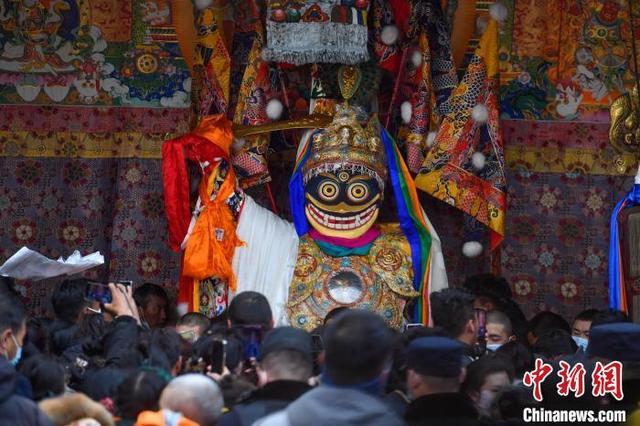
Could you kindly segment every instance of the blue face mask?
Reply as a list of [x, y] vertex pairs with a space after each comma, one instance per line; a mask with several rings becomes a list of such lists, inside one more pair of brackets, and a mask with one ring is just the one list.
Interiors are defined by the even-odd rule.
[[487, 344], [486, 347], [487, 351], [495, 352], [504, 344], [498, 343], [494, 343], [492, 344]]
[[[8, 361], [15, 367], [19, 363], [22, 356], [22, 346], [18, 345], [18, 343], [14, 336], [12, 335], [11, 337], [13, 341], [17, 348], [16, 353], [13, 358]], [[7, 354], [6, 353], [8, 359], [8, 352]]]
[[586, 351], [588, 344], [588, 339], [582, 337], [576, 336], [572, 336], [573, 339], [579, 348], [586, 352]]

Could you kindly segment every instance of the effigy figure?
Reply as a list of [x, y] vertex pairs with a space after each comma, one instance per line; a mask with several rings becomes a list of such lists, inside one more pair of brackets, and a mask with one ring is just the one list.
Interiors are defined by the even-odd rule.
[[[375, 310], [392, 326], [400, 327], [404, 320], [403, 313], [407, 301], [422, 296], [420, 285], [414, 286], [415, 271], [420, 277], [427, 272], [413, 267], [412, 248], [399, 223], [381, 225], [377, 221], [385, 186], [391, 172], [397, 181], [397, 169], [389, 170], [378, 123], [370, 122], [364, 129], [358, 122], [355, 109], [345, 104], [338, 106], [333, 122], [327, 129], [307, 132], [300, 146], [298, 164], [290, 188], [290, 201], [296, 227], [300, 238], [296, 265], [289, 291], [287, 306], [288, 319], [292, 325], [311, 330], [321, 323], [327, 313], [338, 306]], [[431, 261], [429, 265], [435, 279], [428, 278], [432, 289], [446, 286], [446, 276], [437, 236], [430, 224], [422, 229], [430, 238]], [[303, 199], [297, 194], [300, 177], [303, 185]], [[406, 228], [414, 231], [414, 224], [410, 223]]]
[[[376, 70], [384, 53], [371, 59], [366, 15], [370, 8], [369, 2], [346, 3], [330, 0], [316, 4], [269, 1], [265, 15], [256, 11], [255, 16], [266, 16], [266, 32], [256, 30], [244, 74], [236, 79], [239, 84], [235, 114], [228, 86], [229, 55], [220, 54], [208, 61], [195, 55], [195, 63], [202, 63], [207, 79], [197, 97], [199, 126], [194, 132], [204, 137], [199, 148], [222, 144], [224, 153], [209, 157], [187, 152], [187, 158], [197, 163], [204, 179], [215, 183], [200, 184], [199, 200], [191, 210], [183, 177], [182, 190], [171, 193], [172, 169], [183, 167], [179, 154], [183, 138], [166, 142], [169, 159], [165, 172], [165, 195], [172, 248], [184, 250], [179, 300], [189, 303], [189, 309], [217, 316], [236, 293], [252, 289], [268, 297], [276, 324], [287, 323], [310, 330], [323, 321], [325, 314], [339, 305], [379, 312], [391, 326], [399, 327], [406, 322], [429, 323], [429, 293], [448, 286], [439, 238], [419, 203], [413, 179], [394, 141], [377, 119], [379, 81]], [[242, 152], [234, 152], [236, 139], [295, 128], [310, 128], [299, 141], [294, 172], [288, 189], [293, 225], [257, 204], [238, 184], [234, 171], [242, 180]], [[279, 81], [290, 67], [275, 68], [264, 61], [294, 63], [311, 72], [312, 87], [307, 120], [319, 113], [331, 113], [332, 121], [314, 125], [300, 125], [293, 114], [283, 120], [272, 106], [288, 99], [284, 81], [279, 97], [272, 82]], [[384, 1], [370, 5], [375, 19], [375, 42], [387, 46], [383, 51], [396, 50], [395, 42], [382, 35], [392, 28]], [[378, 219], [385, 190], [394, 197], [398, 223], [381, 223]], [[218, 209], [226, 203], [231, 215], [214, 215], [225, 220], [224, 226], [200, 224], [210, 208]], [[259, 106], [269, 121], [246, 119], [252, 105]], [[232, 117], [237, 131], [240, 124], [251, 128], [250, 133], [234, 132], [230, 121]], [[319, 49], [313, 35], [334, 41]], [[207, 263], [212, 258], [209, 268], [192, 268], [194, 261]], [[422, 55], [419, 67], [427, 72], [427, 55]], [[390, 112], [398, 102], [394, 94], [387, 103]], [[176, 211], [172, 206], [181, 196], [187, 198]], [[336, 28], [359, 36], [342, 38]], [[253, 90], [262, 90], [251, 104]], [[203, 122], [212, 125], [216, 125], [203, 132]], [[210, 11], [223, 14], [223, 9], [214, 7]], [[190, 235], [189, 228], [203, 231]], [[207, 6], [199, 14], [210, 13]], [[215, 132], [216, 126], [227, 130]]]
[[[406, 321], [428, 323], [428, 293], [447, 286], [446, 272], [438, 237], [418, 203], [415, 188], [394, 142], [374, 119], [362, 128], [353, 108], [345, 104], [338, 106], [333, 122], [326, 128], [307, 131], [300, 144], [297, 163], [290, 185], [290, 200], [295, 226], [259, 205], [237, 187], [232, 168], [227, 167], [232, 136], [230, 123], [222, 116], [208, 118], [192, 133], [166, 144], [165, 154], [183, 150], [185, 141], [198, 141], [200, 153], [207, 154], [207, 144], [224, 149], [210, 149], [210, 158], [205, 162], [192, 147], [187, 149], [187, 157], [198, 161], [204, 172], [191, 226], [182, 225], [177, 237], [169, 238], [184, 248], [183, 273], [196, 280], [187, 291], [193, 293], [191, 309], [197, 310], [210, 303], [220, 289], [211, 292], [211, 285], [226, 285], [230, 296], [240, 291], [253, 290], [265, 294], [271, 303], [276, 322], [311, 329], [320, 324], [327, 312], [339, 305], [376, 311], [392, 326], [399, 327]], [[386, 180], [392, 183], [400, 224], [378, 224], [377, 220]], [[170, 188], [172, 171], [184, 160], [167, 162], [170, 157], [165, 155], [165, 188]], [[403, 315], [406, 301], [417, 298], [416, 310], [409, 320]], [[168, 210], [179, 195], [179, 190], [164, 192]], [[219, 209], [226, 204], [229, 215]], [[215, 209], [213, 216], [206, 211]], [[183, 209], [188, 203], [180, 202]]]

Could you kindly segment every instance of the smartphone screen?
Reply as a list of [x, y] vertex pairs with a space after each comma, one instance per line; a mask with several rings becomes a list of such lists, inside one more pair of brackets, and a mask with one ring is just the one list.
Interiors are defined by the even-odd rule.
[[484, 339], [486, 335], [486, 314], [487, 314], [486, 310], [482, 309], [475, 309], [475, 315], [477, 322], [478, 326], [477, 337], [480, 339]]
[[238, 329], [241, 333], [243, 338], [244, 344], [244, 354], [245, 360], [255, 359], [259, 359], [259, 348], [262, 341], [263, 333], [263, 326], [259, 325], [241, 325]]
[[210, 360], [211, 370], [213, 373], [222, 374], [225, 365], [226, 359], [226, 340], [214, 340], [211, 345], [210, 354]]
[[86, 289], [85, 296], [87, 300], [100, 302], [102, 304], [107, 304], [112, 302], [112, 295], [110, 290], [108, 286], [104, 284], [92, 282], [88, 284]]

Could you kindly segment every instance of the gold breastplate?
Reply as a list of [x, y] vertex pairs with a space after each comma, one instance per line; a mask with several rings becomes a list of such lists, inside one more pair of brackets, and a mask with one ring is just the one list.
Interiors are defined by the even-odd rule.
[[358, 256], [332, 257], [323, 253], [313, 240], [307, 235], [300, 240], [296, 267], [290, 288], [287, 309], [291, 325], [310, 331], [322, 323], [326, 314], [334, 308], [342, 306], [351, 308], [371, 310], [381, 315], [390, 326], [397, 328], [401, 326], [403, 310], [407, 300], [418, 296], [412, 285], [413, 276], [410, 245], [397, 224], [385, 224], [380, 226], [381, 234], [375, 241], [368, 255]]

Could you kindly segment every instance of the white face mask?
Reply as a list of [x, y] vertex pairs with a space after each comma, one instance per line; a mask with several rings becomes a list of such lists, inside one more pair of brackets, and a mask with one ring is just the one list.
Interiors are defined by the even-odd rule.
[[18, 343], [16, 339], [12, 334], [11, 336], [11, 340], [12, 339], [14, 344], [16, 347], [16, 352], [13, 358], [9, 359], [8, 351], [5, 352], [5, 356], [10, 363], [15, 367], [20, 361], [22, 356], [22, 352], [23, 348]]
[[572, 336], [573, 339], [579, 348], [583, 350], [582, 351], [586, 352], [588, 344], [588, 339], [578, 336]]
[[490, 343], [492, 344], [487, 344], [486, 347], [487, 351], [494, 352], [495, 352], [504, 344], [498, 343]]
[[478, 412], [482, 415], [486, 417], [491, 417], [491, 411], [493, 403], [495, 396], [494, 392], [487, 390], [482, 390], [480, 394], [479, 400], [477, 402], [477, 406]]

